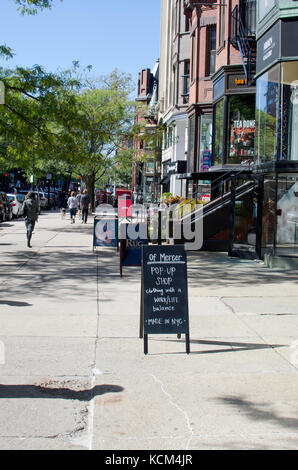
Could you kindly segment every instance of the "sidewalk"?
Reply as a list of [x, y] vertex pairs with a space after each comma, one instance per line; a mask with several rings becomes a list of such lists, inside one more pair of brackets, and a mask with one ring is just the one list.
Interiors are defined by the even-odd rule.
[[23, 221], [0, 224], [0, 340], [5, 346], [5, 364], [0, 366], [0, 449], [192, 450], [197, 449], [298, 449], [298, 349], [292, 347], [298, 339], [298, 274], [293, 271], [270, 271], [259, 263], [228, 258], [226, 254], [191, 253], [188, 258], [191, 354], [185, 355], [185, 341], [163, 336], [149, 337], [149, 356], [143, 355], [143, 343], [139, 338], [140, 268], [124, 268], [124, 278], [119, 277], [119, 255], [116, 250], [102, 249], [96, 254], [92, 253], [92, 219], [88, 225], [72, 224], [53, 213], [42, 215], [33, 238], [33, 250], [25, 249], [25, 231]]

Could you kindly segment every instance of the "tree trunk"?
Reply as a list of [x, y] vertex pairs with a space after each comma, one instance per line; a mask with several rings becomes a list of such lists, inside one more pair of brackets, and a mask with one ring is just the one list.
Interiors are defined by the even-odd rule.
[[95, 212], [95, 174], [93, 173], [90, 175], [84, 176], [83, 179], [84, 182], [88, 191], [89, 196], [91, 201], [91, 206], [92, 212]]
[[68, 192], [72, 177], [72, 173], [69, 173], [65, 180], [64, 181], [62, 190], [66, 192]]

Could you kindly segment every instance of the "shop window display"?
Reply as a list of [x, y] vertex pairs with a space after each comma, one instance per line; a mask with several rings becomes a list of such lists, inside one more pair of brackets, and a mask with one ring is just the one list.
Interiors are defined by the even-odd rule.
[[223, 152], [223, 139], [224, 117], [224, 99], [220, 100], [215, 106], [214, 116], [215, 116], [214, 142], [213, 165], [218, 165], [222, 164]]
[[279, 154], [281, 160], [298, 160], [298, 62], [291, 62], [283, 63], [281, 67], [281, 142], [281, 146]]
[[298, 176], [294, 176], [290, 174], [278, 175], [277, 207], [277, 224], [276, 247], [276, 255], [297, 255], [298, 249]]
[[211, 164], [212, 140], [212, 114], [201, 115], [200, 122], [200, 152], [198, 165], [199, 171], [209, 171]]
[[255, 97], [252, 95], [247, 95], [243, 96], [233, 96], [229, 97], [229, 104], [228, 108], [229, 116], [229, 133], [227, 159], [227, 164], [239, 164], [248, 165], [254, 162], [255, 150], [255, 128], [256, 124], [255, 119]]
[[280, 66], [278, 65], [262, 76], [257, 81], [256, 110], [256, 132], [255, 136], [256, 140], [256, 151], [259, 162], [271, 161], [277, 159], [279, 120], [279, 78]]
[[191, 116], [189, 120], [189, 144], [188, 163], [188, 172], [192, 172], [193, 170], [194, 155], [195, 143], [195, 116]]

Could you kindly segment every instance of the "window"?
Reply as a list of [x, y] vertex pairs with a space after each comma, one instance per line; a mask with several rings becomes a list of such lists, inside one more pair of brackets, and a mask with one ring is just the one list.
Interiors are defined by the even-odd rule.
[[277, 225], [276, 248], [276, 255], [298, 255], [298, 213], [297, 209], [298, 205], [298, 177], [292, 174], [283, 174], [278, 176], [277, 183], [278, 183], [277, 198]]
[[207, 42], [206, 40], [207, 45], [206, 52], [206, 76], [210, 76], [211, 75], [215, 72], [216, 52], [216, 27], [217, 26], [213, 25], [207, 27]]
[[198, 166], [198, 171], [208, 171], [211, 166], [212, 139], [212, 114], [201, 115], [200, 122], [200, 152]]
[[179, 31], [179, 18], [180, 20], [179, 15], [179, 0], [176, 1], [175, 12], [175, 35], [177, 35]]
[[188, 162], [188, 172], [193, 172], [194, 155], [195, 143], [195, 117], [196, 116], [192, 115], [189, 120], [189, 143]]
[[254, 161], [255, 151], [255, 97], [252, 95], [245, 95], [243, 96], [233, 96], [229, 97], [228, 108], [228, 117], [229, 127], [227, 157], [227, 164], [249, 164]]
[[185, 18], [185, 32], [189, 32], [190, 30], [190, 21], [188, 17], [186, 15]]
[[241, 0], [240, 5], [240, 13], [246, 33], [249, 36], [254, 36], [256, 32], [256, 0]]
[[223, 142], [224, 110], [224, 98], [215, 105], [214, 115], [215, 119], [214, 140], [213, 164], [214, 165], [218, 165], [222, 164], [223, 156]]
[[262, 20], [264, 16], [266, 16], [269, 11], [275, 6], [276, 2], [275, 0], [264, 0], [258, 2], [259, 10], [259, 20]]
[[279, 84], [280, 66], [278, 64], [268, 72], [261, 76], [257, 81], [256, 110], [256, 151], [259, 162], [269, 161], [277, 158], [278, 137], [279, 96]]
[[225, 22], [226, 6], [224, 5], [220, 5], [220, 13], [219, 32], [219, 45], [220, 47], [224, 45], [225, 37]]
[[189, 96], [190, 76], [190, 60], [185, 60], [184, 63], [184, 75], [182, 76], [183, 80], [183, 95], [182, 93], [183, 100], [183, 104], [187, 104], [189, 101]]
[[191, 38], [192, 45], [191, 49], [192, 53], [191, 62], [191, 81], [194, 81], [195, 77], [195, 73], [196, 57], [196, 35], [195, 32]]
[[281, 125], [280, 123], [281, 131], [281, 147], [279, 153], [279, 158], [283, 160], [298, 160], [298, 62], [287, 62], [282, 64], [281, 69]]

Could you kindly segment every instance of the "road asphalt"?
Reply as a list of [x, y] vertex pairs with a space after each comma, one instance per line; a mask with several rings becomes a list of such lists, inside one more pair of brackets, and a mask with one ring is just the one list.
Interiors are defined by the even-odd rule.
[[143, 342], [139, 339], [140, 267], [125, 267], [122, 280], [119, 275], [119, 253], [114, 249], [100, 249], [93, 254], [93, 218], [86, 226], [78, 220], [72, 225], [57, 212], [41, 214], [32, 241], [33, 249], [26, 248], [24, 221], [18, 220], [0, 224], [0, 449], [19, 450], [147, 450], [298, 449], [298, 272], [269, 270], [263, 263], [230, 258], [224, 253], [188, 253], [188, 267], [191, 355], [185, 354], [185, 341], [174, 336], [150, 336], [148, 357], [143, 354]]

